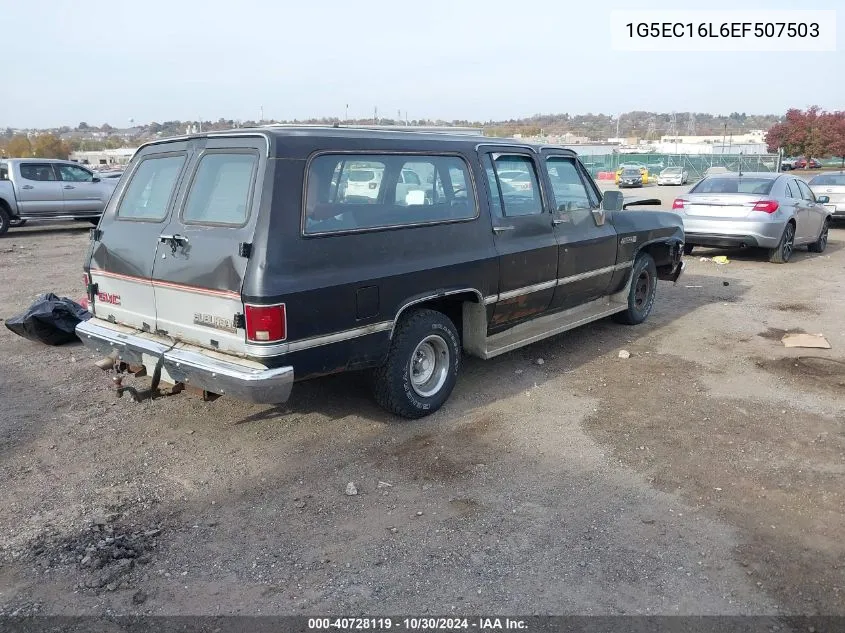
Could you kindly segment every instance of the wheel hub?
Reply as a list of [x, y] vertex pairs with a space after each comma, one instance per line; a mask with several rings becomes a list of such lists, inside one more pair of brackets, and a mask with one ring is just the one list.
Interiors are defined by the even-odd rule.
[[418, 344], [410, 358], [409, 368], [410, 382], [414, 391], [421, 397], [430, 397], [438, 392], [446, 382], [450, 359], [449, 349], [445, 341], [439, 335], [429, 335]]

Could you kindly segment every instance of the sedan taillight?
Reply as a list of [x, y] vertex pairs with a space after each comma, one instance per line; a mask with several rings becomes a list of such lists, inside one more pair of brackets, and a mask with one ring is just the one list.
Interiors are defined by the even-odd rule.
[[754, 205], [753, 210], [760, 211], [771, 214], [776, 212], [778, 210], [779, 206], [778, 202], [774, 200], [763, 200], [759, 201]]
[[675, 210], [680, 209], [684, 209], [684, 200], [680, 198], [678, 198], [673, 201], [672, 209]]

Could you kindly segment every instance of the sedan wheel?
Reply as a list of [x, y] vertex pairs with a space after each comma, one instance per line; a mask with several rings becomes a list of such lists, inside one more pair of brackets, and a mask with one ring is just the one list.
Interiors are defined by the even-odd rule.
[[791, 257], [794, 247], [795, 227], [791, 222], [786, 225], [780, 242], [776, 248], [769, 250], [769, 261], [773, 263], [787, 263]]
[[808, 251], [816, 253], [821, 253], [826, 249], [829, 233], [829, 219], [825, 218], [822, 229], [816, 242], [812, 243], [808, 246]]

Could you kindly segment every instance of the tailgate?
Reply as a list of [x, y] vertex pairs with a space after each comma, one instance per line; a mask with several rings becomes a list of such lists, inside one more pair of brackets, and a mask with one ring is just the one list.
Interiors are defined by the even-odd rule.
[[99, 318], [149, 332], [156, 331], [156, 306], [151, 278], [159, 236], [168, 219], [179, 183], [188, 160], [186, 142], [175, 142], [150, 147], [142, 151], [133, 161], [111, 198], [97, 228], [93, 230], [90, 257], [88, 264], [88, 294], [91, 313]]

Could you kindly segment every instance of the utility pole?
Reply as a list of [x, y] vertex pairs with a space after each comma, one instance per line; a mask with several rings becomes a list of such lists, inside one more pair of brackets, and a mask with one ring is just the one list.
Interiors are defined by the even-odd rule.
[[349, 117], [348, 116], [348, 106], [349, 108], [348, 102], [345, 106], [345, 115], [344, 122], [348, 124]]
[[725, 122], [724, 125], [723, 138], [722, 153], [724, 154], [727, 132], [727, 122]]
[[374, 113], [373, 124], [376, 125], [377, 125], [378, 121], [378, 110], [377, 106], [374, 106]]
[[264, 120], [264, 113], [263, 104], [262, 106], [261, 104], [260, 109], [259, 123], [262, 123]]

